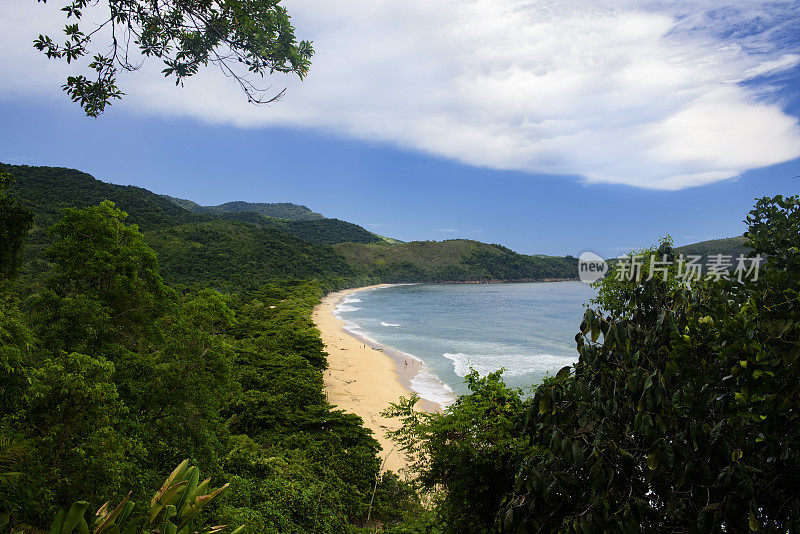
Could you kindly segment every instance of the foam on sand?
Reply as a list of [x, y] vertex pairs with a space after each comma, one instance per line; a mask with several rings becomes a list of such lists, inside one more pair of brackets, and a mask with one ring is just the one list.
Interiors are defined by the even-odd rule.
[[444, 408], [454, 403], [456, 399], [456, 397], [452, 389], [427, 369], [423, 366], [410, 381], [411, 388], [420, 395], [421, 398], [429, 400], [438, 404]]
[[577, 354], [573, 357], [556, 356], [551, 354], [480, 354], [446, 353], [442, 355], [453, 362], [454, 372], [459, 376], [464, 377], [470, 372], [470, 368], [475, 369], [482, 377], [504, 367], [504, 376], [518, 376], [531, 373], [542, 373], [551, 372], [565, 366], [574, 364], [579, 359]]
[[348, 304], [341, 303], [336, 306], [334, 311], [334, 315], [338, 317], [340, 313], [347, 312], [351, 312], [360, 310], [362, 308], [346, 305]]

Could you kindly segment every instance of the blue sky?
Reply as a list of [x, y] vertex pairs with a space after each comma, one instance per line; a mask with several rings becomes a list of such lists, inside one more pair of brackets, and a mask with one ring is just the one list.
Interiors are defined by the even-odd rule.
[[[358, 44], [320, 21], [306, 2], [293, 2], [297, 29], [313, 36], [318, 52], [309, 82], [284, 81], [290, 91], [284, 102], [256, 109], [212, 73], [178, 90], [146, 70], [122, 81], [130, 96], [98, 120], [85, 118], [58, 90], [60, 71], [23, 51], [0, 56], [0, 162], [75, 167], [112, 183], [131, 184], [210, 205], [232, 200], [300, 203], [329, 216], [352, 221], [379, 233], [405, 240], [464, 237], [503, 244], [525, 253], [574, 254], [590, 249], [609, 257], [652, 242], [669, 232], [678, 244], [742, 234], [742, 220], [758, 196], [800, 192], [800, 81], [796, 37], [785, 26], [796, 27], [797, 9], [785, 4], [785, 10], [715, 12], [701, 2], [683, 3], [680, 11], [616, 5], [606, 13], [602, 8], [549, 13], [546, 28], [537, 27], [544, 15], [527, 13], [519, 4], [498, 12], [493, 2], [464, 1], [472, 10], [460, 17], [436, 11], [425, 20], [446, 29], [433, 59], [414, 49], [417, 1], [384, 29], [393, 39], [383, 44], [377, 36], [372, 55], [363, 55]], [[481, 23], [482, 49], [464, 53], [460, 33], [476, 30], [471, 12], [507, 30], [518, 28], [526, 47], [508, 50], [504, 35]], [[406, 56], [419, 52], [420, 62], [402, 76], [381, 67], [398, 49]], [[23, 39], [29, 4], [10, 0], [17, 22], [2, 39]], [[550, 42], [540, 36], [592, 26], [591, 47], [578, 39]], [[374, 32], [388, 14], [377, 8], [356, 28]], [[359, 9], [359, 0], [347, 0], [343, 11]], [[553, 49], [566, 59], [544, 60]], [[484, 59], [484, 68], [470, 69]], [[598, 61], [593, 46], [603, 53]]]

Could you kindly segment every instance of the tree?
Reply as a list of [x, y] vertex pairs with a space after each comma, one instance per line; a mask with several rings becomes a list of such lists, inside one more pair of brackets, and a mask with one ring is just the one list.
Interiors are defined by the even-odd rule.
[[748, 214], [746, 221], [749, 227], [745, 235], [750, 245], [756, 253], [769, 257], [773, 266], [782, 269], [796, 269], [800, 266], [796, 263], [799, 256], [800, 242], [800, 196], [785, 197], [779, 195], [773, 198], [766, 197], [759, 200], [753, 210]]
[[6, 190], [11, 184], [13, 180], [12, 175], [0, 170], [0, 281], [11, 278], [15, 275], [20, 262], [21, 253], [25, 237], [33, 226], [33, 213], [13, 198], [7, 195]]
[[540, 455], [538, 449], [530, 446], [517, 427], [517, 419], [524, 407], [522, 390], [510, 388], [501, 380], [502, 370], [481, 378], [474, 370], [464, 378], [471, 392], [461, 397], [443, 413], [427, 413], [416, 410], [415, 405], [419, 397], [403, 398], [384, 412], [385, 416], [401, 418], [402, 428], [389, 433], [408, 457], [418, 485], [425, 491], [438, 493], [439, 511], [450, 532], [479, 533], [493, 530], [496, 512], [505, 494], [511, 490], [512, 479], [508, 471], [520, 458]]
[[98, 205], [79, 210], [69, 208], [62, 219], [50, 230], [56, 238], [47, 254], [51, 262], [51, 274], [46, 284], [47, 290], [38, 299], [37, 309], [41, 311], [42, 335], [51, 348], [60, 347], [67, 351], [92, 350], [100, 343], [107, 341], [135, 346], [143, 335], [154, 328], [154, 319], [161, 316], [172, 299], [172, 291], [165, 285], [159, 273], [156, 253], [146, 244], [136, 225], [123, 224], [127, 214], [116, 208], [113, 202], [105, 201]]
[[100, 355], [96, 357], [77, 353], [61, 353], [45, 360], [32, 374], [31, 384], [26, 394], [27, 407], [21, 424], [37, 442], [36, 452], [28, 478], [29, 487], [37, 488], [39, 500], [43, 505], [39, 512], [46, 515], [49, 497], [59, 505], [66, 505], [81, 497], [97, 503], [102, 496], [120, 489], [125, 476], [130, 474], [132, 463], [128, 453], [133, 447], [131, 440], [122, 434], [117, 427], [126, 408], [119, 399], [116, 386], [111, 380], [115, 366]]
[[606, 318], [589, 308], [576, 338], [580, 358], [574, 370], [540, 386], [523, 418], [530, 443], [548, 449], [544, 458], [527, 457], [516, 466], [515, 488], [499, 515], [502, 532], [576, 531], [655, 532], [791, 532], [800, 527], [800, 348], [800, 249], [796, 246], [800, 230], [799, 197], [762, 199], [750, 213], [749, 246], [771, 256], [758, 278], [708, 280], [688, 288], [658, 278], [614, 287], [608, 292], [620, 298], [604, 300], [611, 312]]
[[74, 102], [78, 103], [89, 117], [98, 117], [114, 99], [120, 99], [124, 94], [117, 85], [117, 70], [136, 71], [149, 57], [163, 61], [165, 77], [174, 77], [177, 86], [210, 63], [217, 66], [224, 75], [235, 80], [250, 102], [267, 103], [280, 98], [285, 90], [271, 96], [254, 85], [250, 78], [276, 72], [297, 74], [301, 79], [307, 74], [313, 50], [310, 42], [296, 40], [289, 16], [278, 0], [106, 0], [100, 3], [104, 9], [101, 23], [86, 33], [83, 16], [96, 5], [88, 0], [68, 0], [62, 11], [66, 13], [65, 42], [58, 43], [48, 36], [40, 34], [34, 41], [34, 47], [52, 59], [59, 59], [71, 63], [89, 55], [93, 41], [103, 39], [109, 45], [93, 56], [87, 65], [91, 75], [69, 76], [63, 88]]

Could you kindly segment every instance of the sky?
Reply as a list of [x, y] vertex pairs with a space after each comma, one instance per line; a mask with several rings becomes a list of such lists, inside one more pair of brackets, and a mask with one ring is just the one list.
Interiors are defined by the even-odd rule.
[[375, 232], [403, 240], [467, 238], [504, 245], [525, 253], [574, 254], [589, 250], [611, 257], [653, 243], [667, 233], [679, 244], [739, 235], [746, 229], [743, 220], [757, 196], [800, 193], [800, 47], [798, 3], [744, 1], [604, 2], [481, 0], [404, 1], [346, 0], [330, 3], [295, 0], [285, 2], [300, 38], [313, 40], [316, 52], [308, 79], [275, 77], [265, 80], [275, 92], [286, 87], [286, 97], [270, 106], [252, 106], [231, 82], [210, 68], [178, 88], [159, 74], [159, 64], [150, 62], [134, 74], [119, 76], [126, 97], [98, 119], [89, 119], [59, 90], [65, 76], [76, 69], [40, 57], [30, 44], [38, 33], [58, 34], [61, 17], [59, 1], [0, 0], [0, 162], [74, 167], [109, 182], [135, 185], [209, 205], [234, 200], [299, 203], [325, 215], [357, 223]]

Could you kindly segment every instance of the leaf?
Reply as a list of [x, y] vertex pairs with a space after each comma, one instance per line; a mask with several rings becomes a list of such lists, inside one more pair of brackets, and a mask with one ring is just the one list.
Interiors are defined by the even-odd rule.
[[78, 501], [71, 506], [67, 514], [61, 534], [70, 534], [80, 522], [89, 507], [89, 503], [85, 501]]
[[660, 455], [656, 452], [652, 452], [647, 455], [647, 465], [650, 470], [653, 471], [657, 469], [660, 463]]
[[189, 460], [187, 458], [179, 464], [167, 478], [161, 488], [155, 494], [151, 501], [151, 506], [153, 506], [172, 484], [178, 479], [182, 479], [189, 466]]
[[543, 415], [547, 414], [550, 410], [550, 401], [549, 392], [542, 395], [539, 404], [539, 414]]
[[749, 527], [751, 531], [756, 532], [759, 530], [759, 524], [755, 516], [751, 510], [749, 513]]
[[55, 517], [49, 532], [49, 534], [61, 534], [65, 520], [66, 516], [66, 512], [62, 509], [60, 509]]
[[571, 366], [564, 366], [564, 367], [560, 369], [556, 375], [556, 378], [562, 380], [567, 378], [570, 374]]
[[646, 378], [644, 386], [644, 390], [647, 390], [651, 388], [653, 384], [653, 381], [655, 374], [654, 372], [653, 374], [651, 374]]
[[[96, 528], [95, 526], [94, 534], [101, 534], [113, 525], [116, 520], [127, 508], [128, 502], [131, 496], [131, 492], [130, 491], [120, 504], [111, 512], [106, 514], [105, 510], [107, 509], [108, 503], [107, 501], [97, 513], [101, 522]], [[105, 512], [101, 515], [101, 511]]]

